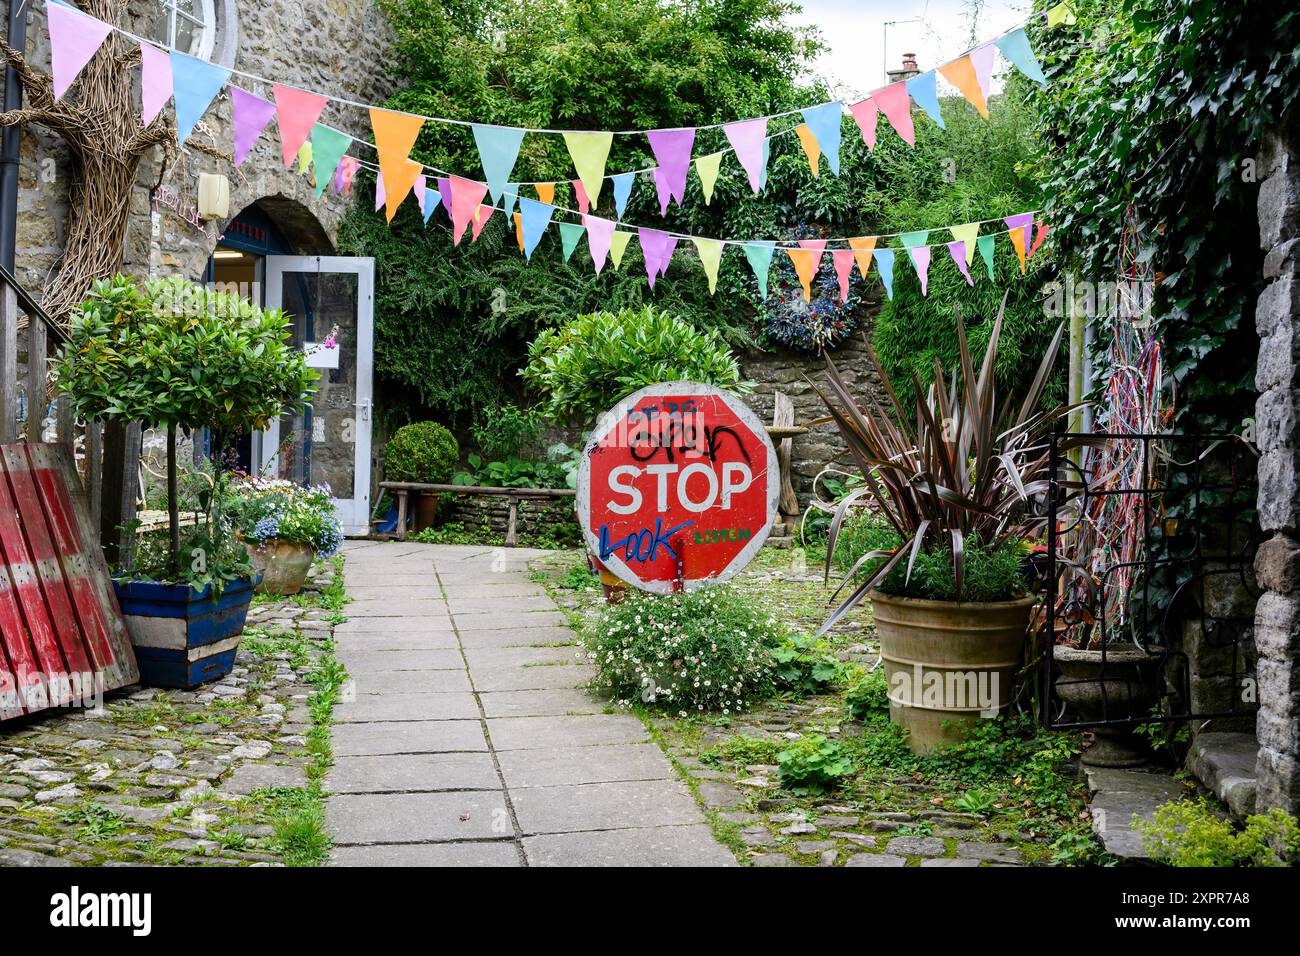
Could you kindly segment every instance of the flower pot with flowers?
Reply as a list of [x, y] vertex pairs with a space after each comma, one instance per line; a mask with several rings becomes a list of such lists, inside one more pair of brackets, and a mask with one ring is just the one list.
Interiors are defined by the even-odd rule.
[[328, 485], [305, 487], [283, 479], [241, 476], [229, 484], [227, 508], [237, 533], [244, 542], [254, 566], [261, 574], [258, 592], [287, 596], [298, 593], [305, 582], [313, 562], [333, 556], [342, 545], [343, 532]]
[[182, 530], [179, 519], [180, 493], [176, 445], [180, 433], [205, 428], [229, 434], [263, 427], [287, 409], [302, 406], [311, 395], [316, 374], [308, 369], [301, 352], [290, 345], [290, 321], [281, 310], [265, 310], [239, 298], [178, 279], [152, 280], [144, 285], [122, 275], [95, 283], [84, 301], [72, 312], [68, 337], [56, 368], [58, 390], [70, 396], [77, 414], [87, 420], [116, 419], [166, 429], [168, 526], [167, 538], [144, 536], [115, 576], [116, 592], [137, 654], [142, 684], [186, 688], [221, 677], [230, 672], [255, 582], [254, 570], [226, 512], [228, 478], [219, 468], [201, 483], [195, 499], [200, 512], [193, 526]]

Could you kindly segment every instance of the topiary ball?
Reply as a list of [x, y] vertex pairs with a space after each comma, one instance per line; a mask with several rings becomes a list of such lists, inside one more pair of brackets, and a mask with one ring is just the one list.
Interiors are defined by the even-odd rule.
[[409, 424], [398, 429], [385, 445], [385, 476], [388, 481], [441, 484], [449, 483], [459, 461], [460, 453], [458, 442], [448, 429], [438, 423], [428, 421]]

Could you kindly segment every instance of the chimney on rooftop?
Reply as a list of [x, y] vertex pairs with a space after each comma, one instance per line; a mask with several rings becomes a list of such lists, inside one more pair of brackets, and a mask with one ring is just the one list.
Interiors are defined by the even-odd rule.
[[891, 83], [897, 82], [901, 80], [905, 80], [920, 73], [915, 53], [903, 53], [902, 68], [898, 70], [886, 71]]

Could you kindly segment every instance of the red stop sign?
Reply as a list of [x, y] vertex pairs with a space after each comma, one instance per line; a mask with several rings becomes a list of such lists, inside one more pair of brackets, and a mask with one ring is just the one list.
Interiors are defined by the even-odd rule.
[[768, 535], [778, 507], [779, 481], [776, 453], [761, 422], [740, 400], [711, 386], [689, 382], [674, 382], [651, 386], [634, 393], [601, 417], [585, 448], [578, 479], [577, 511], [588, 547], [606, 568], [634, 587], [665, 594], [728, 579], [746, 566]]

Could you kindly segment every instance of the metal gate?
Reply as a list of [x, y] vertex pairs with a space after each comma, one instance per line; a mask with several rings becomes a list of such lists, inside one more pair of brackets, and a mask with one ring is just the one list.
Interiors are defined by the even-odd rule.
[[[1252, 712], [1254, 599], [1258, 596], [1252, 573], [1258, 531], [1256, 516], [1256, 452], [1241, 436], [1233, 434], [1080, 434], [1058, 431], [1051, 436], [1049, 450], [1053, 479], [1047, 498], [1046, 597], [1036, 631], [1036, 651], [1041, 657], [1038, 703], [1043, 723], [1052, 728], [1120, 726], [1244, 715]], [[1088, 655], [1055, 654], [1058, 644], [1088, 650]], [[1064, 451], [1082, 439], [1089, 447]], [[1082, 697], [1091, 707], [1076, 706]]]

